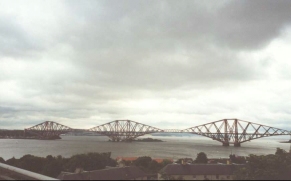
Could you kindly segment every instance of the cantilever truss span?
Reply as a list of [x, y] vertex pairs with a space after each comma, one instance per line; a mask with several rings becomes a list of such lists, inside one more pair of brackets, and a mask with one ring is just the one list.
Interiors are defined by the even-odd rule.
[[225, 119], [197, 126], [182, 130], [182, 132], [186, 132], [203, 136], [208, 137], [220, 142], [225, 146], [229, 146], [229, 144], [234, 144], [234, 146], [240, 146], [240, 144], [248, 141], [260, 138], [272, 136], [285, 135], [290, 135], [290, 131], [285, 130], [267, 126], [259, 124], [249, 122], [237, 119]]
[[107, 136], [113, 141], [130, 141], [136, 138], [137, 137], [152, 133], [163, 132], [163, 130], [150, 126], [133, 121], [127, 120], [118, 120], [111, 122], [92, 128], [88, 130], [91, 131]]
[[126, 120], [118, 120], [114, 121], [86, 130], [73, 129], [69, 127], [51, 121], [47, 121], [27, 129], [24, 131], [38, 135], [40, 139], [56, 139], [60, 134], [69, 133], [67, 132], [89, 131], [97, 133], [102, 135], [107, 136], [113, 141], [130, 141], [140, 136], [153, 133], [188, 133], [195, 134], [207, 137], [220, 142], [225, 146], [229, 146], [231, 144], [238, 147], [242, 143], [256, 139], [272, 136], [287, 135], [291, 135], [290, 131], [254, 123], [241, 120], [237, 119], [225, 119], [217, 121], [197, 126], [182, 130], [176, 129], [168, 129], [164, 130], [140, 123], [134, 121]]
[[47, 122], [44, 122], [34, 126], [27, 129], [25, 129], [25, 133], [26, 132], [32, 133], [38, 135], [40, 139], [54, 139], [58, 138], [61, 134], [67, 133], [72, 131], [75, 130], [71, 128], [55, 122], [49, 121], [45, 121]]

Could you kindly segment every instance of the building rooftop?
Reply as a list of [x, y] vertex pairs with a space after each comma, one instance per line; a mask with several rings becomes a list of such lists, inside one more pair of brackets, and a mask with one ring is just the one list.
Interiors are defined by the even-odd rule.
[[139, 157], [117, 157], [116, 159], [117, 161], [121, 160], [128, 161], [134, 161]]
[[170, 164], [166, 166], [158, 173], [160, 173], [166, 175], [232, 175], [235, 169], [236, 169], [241, 167], [245, 165], [235, 165], [215, 164], [188, 164], [184, 165], [180, 164]]
[[173, 159], [166, 159], [154, 158], [156, 159], [151, 159], [153, 160], [157, 162], [157, 163], [161, 163], [165, 160], [167, 160], [171, 162], [174, 162]]
[[134, 166], [130, 166], [132, 167], [117, 167], [104, 169], [100, 170], [90, 171], [86, 171], [79, 173], [68, 173], [62, 172], [58, 177], [58, 179], [63, 180], [126, 180], [139, 178], [148, 176], [147, 174], [138, 168]]
[[[117, 156], [116, 161], [134, 161], [138, 159], [138, 157], [118, 157]], [[169, 159], [157, 158], [152, 158], [152, 160], [157, 161], [155, 162], [161, 163], [165, 160], [167, 160], [173, 162], [173, 159]]]

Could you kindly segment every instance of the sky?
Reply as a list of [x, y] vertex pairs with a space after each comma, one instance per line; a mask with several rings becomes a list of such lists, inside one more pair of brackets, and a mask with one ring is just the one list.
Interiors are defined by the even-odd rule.
[[177, 0], [138, 0], [85, 0], [0, 0], [0, 129], [24, 129], [45, 121], [54, 121], [73, 128], [87, 129], [115, 120], [131, 120], [163, 129], [183, 129], [227, 118], [234, 118], [280, 128], [291, 130], [291, 60], [291, 1], [247, 0], [241, 1]]

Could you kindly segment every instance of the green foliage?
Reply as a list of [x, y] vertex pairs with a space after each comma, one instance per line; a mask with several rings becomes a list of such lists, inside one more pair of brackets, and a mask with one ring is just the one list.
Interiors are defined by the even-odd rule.
[[160, 165], [162, 168], [166, 166], [167, 165], [172, 163], [170, 160], [164, 159], [162, 163], [160, 163]]
[[173, 163], [169, 160], [164, 160], [160, 163], [159, 163], [151, 158], [152, 157], [145, 156], [144, 157], [140, 157], [133, 162], [132, 165], [129, 161], [127, 166], [135, 166], [139, 167], [139, 168], [147, 173], [152, 174], [157, 174], [161, 169], [167, 165]]
[[278, 148], [277, 149], [275, 155], [282, 156], [286, 154], [287, 152], [285, 150]]
[[203, 152], [201, 152], [197, 154], [197, 159], [196, 157], [195, 163], [202, 164], [206, 164], [208, 161], [207, 155]]
[[63, 169], [63, 164], [66, 163], [66, 159], [61, 159], [53, 157], [50, 155], [46, 157], [46, 162], [43, 167], [42, 172], [45, 176], [46, 175], [53, 177], [57, 177]]
[[259, 156], [255, 155], [250, 155], [246, 167], [239, 170], [235, 171], [235, 179], [244, 180], [274, 180], [291, 179], [287, 177], [289, 172], [290, 172], [291, 168], [291, 155], [283, 150], [278, 148], [274, 156], [273, 154], [267, 155], [263, 155]]
[[48, 176], [56, 178], [62, 171], [74, 172], [76, 168], [82, 168], [87, 171], [97, 170], [99, 169], [103, 169], [107, 166], [116, 166], [117, 164], [115, 160], [111, 159], [111, 153], [90, 153], [84, 154], [75, 155], [70, 158], [64, 158], [61, 156], [54, 157], [50, 155], [45, 158], [30, 155], [26, 155], [19, 159], [12, 158], [6, 161], [6, 164], [34, 172]]
[[[42, 157], [38, 157], [30, 155], [26, 155], [19, 159], [12, 158], [6, 161], [6, 164], [27, 170], [48, 176], [56, 178], [62, 171], [70, 172], [74, 172], [78, 168], [82, 168], [87, 171], [103, 169], [107, 166], [111, 166], [113, 167], [117, 165], [117, 162], [111, 158], [111, 153], [90, 153], [86, 154], [81, 154], [75, 155], [69, 158], [64, 158], [61, 156], [54, 157], [50, 155], [44, 158]], [[126, 166], [136, 166], [143, 170], [147, 173], [154, 174], [158, 173], [161, 169], [167, 165], [173, 163], [168, 160], [163, 160], [163, 162], [159, 163], [154, 160], [150, 157], [144, 156], [146, 157], [140, 157], [132, 163], [130, 162], [124, 162]], [[1, 157], [0, 160], [1, 163]]]
[[138, 167], [144, 171], [149, 173], [150, 171], [150, 167], [152, 160], [152, 158], [147, 156], [143, 156], [145, 157], [140, 157], [136, 159], [133, 163], [134, 165]]
[[5, 163], [5, 161], [1, 156], [0, 159], [0, 163]]
[[237, 156], [233, 154], [232, 153], [229, 157], [232, 163], [239, 164], [245, 164], [246, 162], [245, 158], [243, 157], [235, 157]]
[[33, 172], [40, 173], [42, 172], [43, 168], [44, 165], [46, 160], [44, 158], [32, 156], [33, 155], [26, 155], [19, 159], [20, 160], [16, 163], [16, 167], [22, 168]]
[[156, 171], [161, 169], [160, 165], [157, 161], [153, 160], [149, 163], [149, 164], [148, 168], [150, 173], [156, 173]]
[[115, 161], [110, 158], [111, 154], [109, 153], [90, 153], [86, 154], [80, 154], [72, 156], [66, 165], [66, 169], [67, 168], [69, 172], [74, 172], [76, 168], [82, 168], [87, 171], [97, 170], [105, 168], [107, 166], [116, 166], [117, 164]]
[[15, 166], [17, 161], [15, 158], [15, 157], [12, 158], [7, 160], [6, 163], [9, 165]]

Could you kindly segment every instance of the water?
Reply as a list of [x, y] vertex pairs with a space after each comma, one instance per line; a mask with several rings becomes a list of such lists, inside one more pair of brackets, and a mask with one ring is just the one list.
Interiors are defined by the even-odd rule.
[[[27, 154], [44, 157], [48, 155], [69, 157], [75, 154], [79, 154], [91, 152], [112, 152], [112, 158], [115, 158], [119, 156], [132, 157], [145, 156], [149, 156], [153, 158], [169, 158], [176, 159], [186, 157], [196, 158], [198, 152], [205, 152], [209, 158], [227, 158], [232, 153], [241, 156], [246, 156], [250, 154], [266, 155], [267, 154], [274, 154], [277, 147], [284, 149], [289, 152], [290, 144], [279, 143], [279, 141], [286, 141], [290, 138], [283, 136], [259, 139], [244, 143], [239, 147], [225, 147], [221, 146], [221, 143], [212, 140], [208, 138], [198, 136], [192, 137], [164, 137], [156, 136], [151, 138], [164, 140], [166, 142], [134, 142], [130, 143], [122, 142], [108, 142], [108, 137], [80, 136], [63, 136], [61, 140], [46, 141], [46, 140], [0, 140], [0, 157], [2, 157], [6, 160], [13, 157], [19, 158]], [[143, 137], [151, 137], [151, 135]]]

